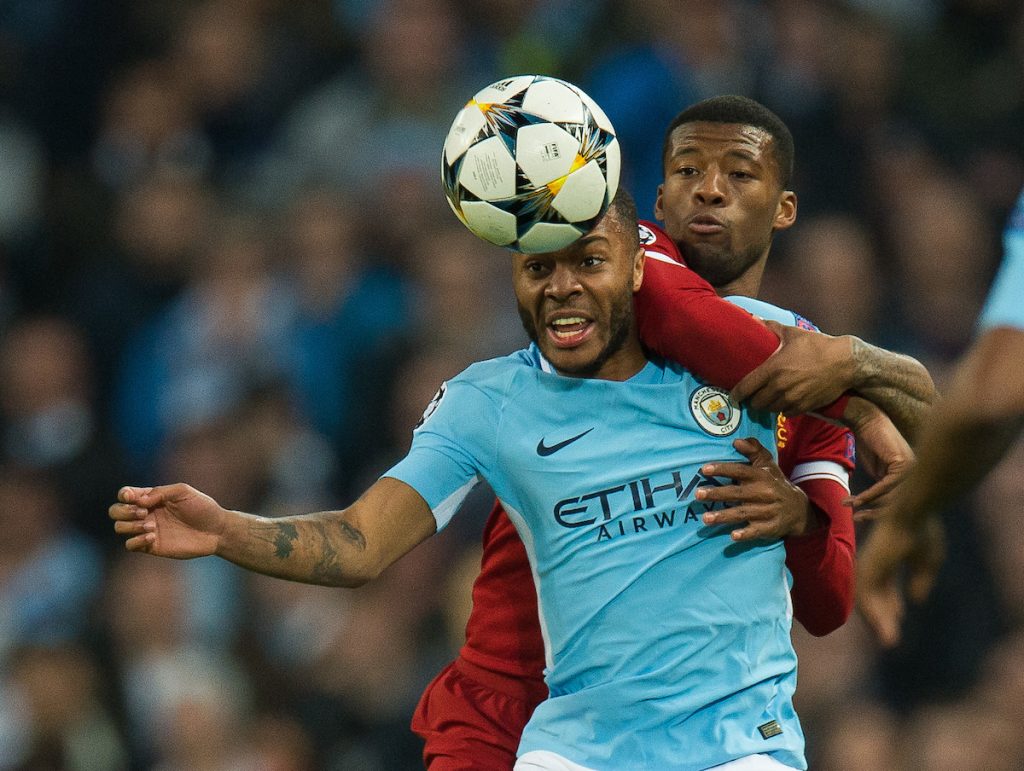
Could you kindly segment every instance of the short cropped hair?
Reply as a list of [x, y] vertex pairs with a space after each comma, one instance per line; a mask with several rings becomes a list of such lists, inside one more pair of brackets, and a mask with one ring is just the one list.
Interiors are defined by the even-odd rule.
[[739, 124], [760, 129], [769, 134], [774, 140], [773, 150], [781, 184], [784, 189], [788, 187], [793, 174], [795, 150], [792, 135], [788, 127], [777, 115], [762, 104], [752, 99], [737, 95], [724, 95], [710, 98], [694, 104], [678, 114], [670, 124], [665, 134], [663, 146], [663, 162], [667, 162], [671, 147], [671, 137], [676, 128], [686, 123], [701, 122]]
[[623, 228], [630, 243], [631, 248], [636, 249], [640, 246], [638, 226], [638, 213], [634, 199], [626, 189], [620, 186], [608, 207], [608, 214], [616, 219], [619, 226]]

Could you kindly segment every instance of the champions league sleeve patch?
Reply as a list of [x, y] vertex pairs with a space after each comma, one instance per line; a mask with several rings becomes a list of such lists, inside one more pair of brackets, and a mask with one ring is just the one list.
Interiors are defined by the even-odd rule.
[[652, 230], [643, 224], [638, 224], [638, 230], [640, 243], [644, 246], [650, 245], [656, 242], [656, 236]]
[[713, 386], [703, 386], [692, 393], [689, 400], [690, 411], [698, 425], [706, 432], [714, 436], [727, 436], [735, 432], [739, 425], [742, 417], [740, 409], [732, 402], [727, 391]]
[[795, 326], [802, 329], [815, 332], [820, 331], [818, 327], [809, 320], [802, 316], [794, 312], [793, 314], [795, 319]]
[[424, 425], [427, 420], [435, 413], [446, 392], [446, 383], [442, 383], [438, 390], [432, 398], [425, 409], [423, 415], [412, 430], [417, 430]]

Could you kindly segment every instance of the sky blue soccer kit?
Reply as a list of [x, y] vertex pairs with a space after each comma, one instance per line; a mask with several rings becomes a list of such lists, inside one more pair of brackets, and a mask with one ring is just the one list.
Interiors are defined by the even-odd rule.
[[982, 330], [1000, 326], [1010, 326], [1024, 329], [1024, 193], [1023, 191], [1011, 215], [1004, 233], [1004, 254], [1002, 263], [980, 317], [979, 324]]
[[791, 702], [796, 680], [796, 659], [791, 643], [790, 581], [782, 542], [732, 543], [729, 526], [705, 527], [700, 518], [706, 507], [693, 497], [698, 486], [723, 483], [700, 475], [700, 467], [709, 461], [744, 460], [730, 445], [735, 438], [754, 436], [767, 448], [774, 448], [775, 415], [742, 411], [729, 404], [724, 391], [703, 384], [677, 365], [651, 361], [632, 379], [622, 382], [559, 376], [533, 346], [509, 356], [473, 365], [443, 386], [416, 432], [409, 455], [384, 475], [404, 481], [421, 494], [443, 528], [478, 478], [488, 481], [523, 537], [537, 584], [550, 698], [539, 706], [523, 734], [520, 753], [545, 749], [593, 769], [700, 769], [761, 752], [790, 766], [805, 769], [802, 732]]

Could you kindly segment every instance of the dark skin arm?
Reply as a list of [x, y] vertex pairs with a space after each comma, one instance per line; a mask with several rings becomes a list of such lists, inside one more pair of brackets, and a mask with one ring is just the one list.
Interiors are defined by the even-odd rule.
[[833, 336], [767, 321], [766, 325], [783, 341], [779, 350], [737, 384], [732, 393], [734, 400], [747, 402], [756, 409], [798, 414], [820, 409], [847, 392], [859, 394], [882, 409], [905, 436], [913, 438], [937, 395], [932, 379], [924, 366], [911, 357], [879, 348], [853, 336]]
[[300, 582], [333, 586], [358, 586], [378, 576], [389, 565], [435, 532], [435, 521], [425, 501], [411, 487], [397, 480], [384, 477], [373, 485], [348, 509], [277, 518], [267, 518], [225, 509], [208, 496], [183, 483], [153, 488], [125, 487], [118, 492], [118, 502], [108, 508], [116, 533], [126, 536], [127, 550], [179, 559], [216, 555], [255, 572]]
[[955, 371], [950, 387], [920, 435], [918, 460], [896, 492], [880, 509], [883, 517], [869, 537], [859, 566], [858, 585], [861, 612], [884, 644], [895, 644], [899, 638], [899, 626], [903, 611], [903, 599], [899, 576], [904, 566], [908, 571], [912, 599], [923, 600], [932, 584], [941, 559], [941, 537], [936, 534], [937, 512], [979, 483], [1005, 453], [1024, 425], [1024, 330], [1006, 327], [989, 330], [973, 345]]

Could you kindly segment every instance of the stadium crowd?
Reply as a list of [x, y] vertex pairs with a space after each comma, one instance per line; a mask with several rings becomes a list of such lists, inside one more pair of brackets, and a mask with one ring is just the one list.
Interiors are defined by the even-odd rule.
[[[1024, 180], [1024, 6], [1015, 0], [598, 0], [343, 0], [291, 3], [280, 0], [12, 0], [0, 6], [0, 527], [0, 770], [322, 771], [418, 769], [420, 745], [407, 726], [420, 690], [460, 646], [490, 493], [480, 490], [451, 526], [362, 590], [331, 590], [255, 577], [220, 561], [171, 562], [125, 554], [105, 511], [120, 484], [186, 480], [234, 509], [289, 513], [341, 506], [406, 450], [412, 427], [440, 382], [474, 360], [508, 352], [526, 341], [507, 284], [507, 257], [469, 234], [447, 210], [438, 179], [440, 146], [455, 113], [475, 90], [503, 75], [544, 71], [579, 83], [607, 110], [624, 146], [624, 180], [649, 218], [660, 176], [661, 130], [684, 105], [713, 94], [743, 93], [763, 101], [789, 123], [796, 141], [799, 221], [774, 247], [763, 297], [807, 316], [828, 333], [851, 333], [922, 359], [941, 386], [947, 366], [968, 344], [979, 305], [996, 267], [1000, 227]], [[812, 769], [994, 771], [1024, 767], [1024, 533], [1018, 522], [1024, 490], [1024, 445], [971, 497], [946, 512], [950, 552], [929, 602], [911, 609], [901, 646], [881, 652], [857, 617], [825, 639], [794, 629], [800, 661], [798, 699]]]

